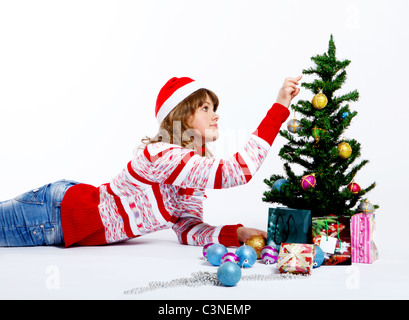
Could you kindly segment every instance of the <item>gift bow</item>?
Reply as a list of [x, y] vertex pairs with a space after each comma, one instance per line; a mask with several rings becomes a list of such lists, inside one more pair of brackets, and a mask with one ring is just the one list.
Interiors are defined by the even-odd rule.
[[307, 261], [304, 259], [305, 255], [305, 254], [301, 253], [306, 249], [304, 246], [287, 244], [288, 245], [284, 245], [284, 247], [288, 252], [286, 256], [281, 260], [281, 264], [285, 264], [288, 261], [293, 258], [297, 258], [295, 259], [294, 259], [291, 266], [295, 266], [297, 259], [301, 262], [301, 265], [308, 265]]

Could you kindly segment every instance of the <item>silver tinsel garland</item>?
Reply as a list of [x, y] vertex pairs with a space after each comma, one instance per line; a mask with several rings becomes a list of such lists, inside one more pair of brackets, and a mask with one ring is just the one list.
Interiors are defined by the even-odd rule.
[[[145, 287], [133, 288], [133, 289], [124, 291], [124, 294], [128, 295], [133, 294], [140, 294], [158, 289], [187, 286], [185, 287], [196, 287], [204, 285], [223, 286], [217, 277], [217, 273], [215, 273], [204, 271], [200, 271], [191, 274], [193, 275], [190, 277], [179, 278], [164, 282], [160, 281], [155, 281], [151, 282]], [[298, 274], [282, 273], [284, 274], [271, 274], [267, 275], [263, 274], [257, 274], [242, 276], [240, 280], [249, 281], [262, 281], [279, 280], [300, 279], [308, 277], [310, 275]]]

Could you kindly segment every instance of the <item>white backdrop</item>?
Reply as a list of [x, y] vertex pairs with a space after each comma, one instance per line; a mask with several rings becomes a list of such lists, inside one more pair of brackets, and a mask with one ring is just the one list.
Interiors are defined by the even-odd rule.
[[[256, 127], [275, 99], [284, 77], [300, 75], [302, 70], [313, 65], [309, 57], [327, 51], [330, 34], [334, 35], [338, 58], [352, 60], [343, 92], [359, 89], [361, 99], [350, 107], [359, 112], [345, 136], [362, 142], [362, 158], [372, 161], [357, 175], [356, 181], [364, 188], [374, 181], [379, 184], [368, 196], [370, 201], [381, 206], [377, 215], [377, 240], [381, 251], [406, 239], [408, 216], [406, 192], [408, 181], [406, 150], [407, 93], [408, 83], [408, 19], [409, 2], [405, 0], [341, 1], [271, 1], [214, 0], [134, 1], [76, 1], [12, 1], [0, 0], [0, 7], [0, 160], [0, 200], [6, 200], [30, 189], [63, 178], [97, 185], [107, 182], [126, 165], [143, 136], [156, 134], [157, 126], [154, 116], [154, 106], [159, 88], [172, 76], [190, 76], [216, 92], [221, 100], [219, 111], [221, 138], [214, 146], [217, 156], [227, 156], [233, 153]], [[282, 163], [277, 154], [284, 141], [278, 137], [262, 169], [248, 185], [230, 190], [209, 191], [205, 216], [207, 223], [218, 224], [241, 222], [248, 226], [266, 229], [268, 204], [261, 201], [266, 185], [262, 182], [272, 174], [283, 172]], [[310, 92], [302, 91], [299, 99], [311, 99]]]

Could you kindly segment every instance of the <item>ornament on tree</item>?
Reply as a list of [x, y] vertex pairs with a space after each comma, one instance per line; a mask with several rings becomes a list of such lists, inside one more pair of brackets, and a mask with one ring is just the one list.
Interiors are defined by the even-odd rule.
[[301, 126], [301, 122], [294, 118], [295, 119], [290, 119], [287, 123], [287, 128], [289, 132], [295, 134], [293, 133], [298, 133], [302, 127]]
[[312, 134], [314, 138], [317, 141], [315, 142], [319, 142], [321, 137], [322, 137], [322, 134], [326, 132], [326, 130], [319, 128], [315, 126], [312, 130]]
[[351, 112], [347, 111], [345, 113], [344, 111], [341, 115], [341, 118], [344, 119], [345, 119], [350, 116], [351, 116]]
[[356, 194], [361, 190], [361, 188], [357, 183], [353, 182], [351, 182], [347, 187], [348, 190], [353, 193]]
[[312, 104], [315, 109], [322, 109], [327, 105], [328, 101], [327, 97], [322, 92], [322, 90], [320, 90], [320, 92], [314, 96], [312, 100]]
[[265, 245], [265, 240], [263, 236], [259, 235], [253, 235], [247, 240], [245, 244], [250, 246], [255, 250], [257, 255], [257, 259], [260, 259], [260, 255], [261, 251]]
[[358, 208], [359, 212], [364, 213], [373, 213], [374, 211], [374, 206], [366, 199], [359, 204]]
[[276, 190], [280, 192], [282, 187], [283, 187], [283, 185], [287, 184], [289, 181], [285, 179], [279, 179], [275, 181], [272, 186], [272, 189]]
[[352, 149], [350, 145], [346, 142], [342, 142], [337, 145], [338, 150], [338, 153], [341, 158], [346, 159], [351, 155], [352, 151]]
[[305, 175], [301, 178], [301, 186], [304, 190], [308, 190], [310, 188], [315, 188], [316, 184], [315, 172], [311, 174]]

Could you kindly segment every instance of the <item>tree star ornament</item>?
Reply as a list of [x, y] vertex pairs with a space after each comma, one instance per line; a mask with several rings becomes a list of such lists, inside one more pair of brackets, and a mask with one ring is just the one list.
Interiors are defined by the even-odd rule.
[[310, 188], [315, 188], [316, 184], [315, 172], [311, 174], [305, 175], [301, 178], [301, 186], [304, 190], [308, 190]]
[[320, 92], [314, 96], [312, 100], [312, 104], [314, 108], [319, 110], [324, 108], [327, 105], [328, 101], [327, 97], [322, 92], [322, 90], [320, 90]]
[[351, 155], [352, 151], [352, 149], [350, 145], [346, 142], [342, 142], [337, 145], [338, 150], [338, 153], [341, 158], [346, 159]]

